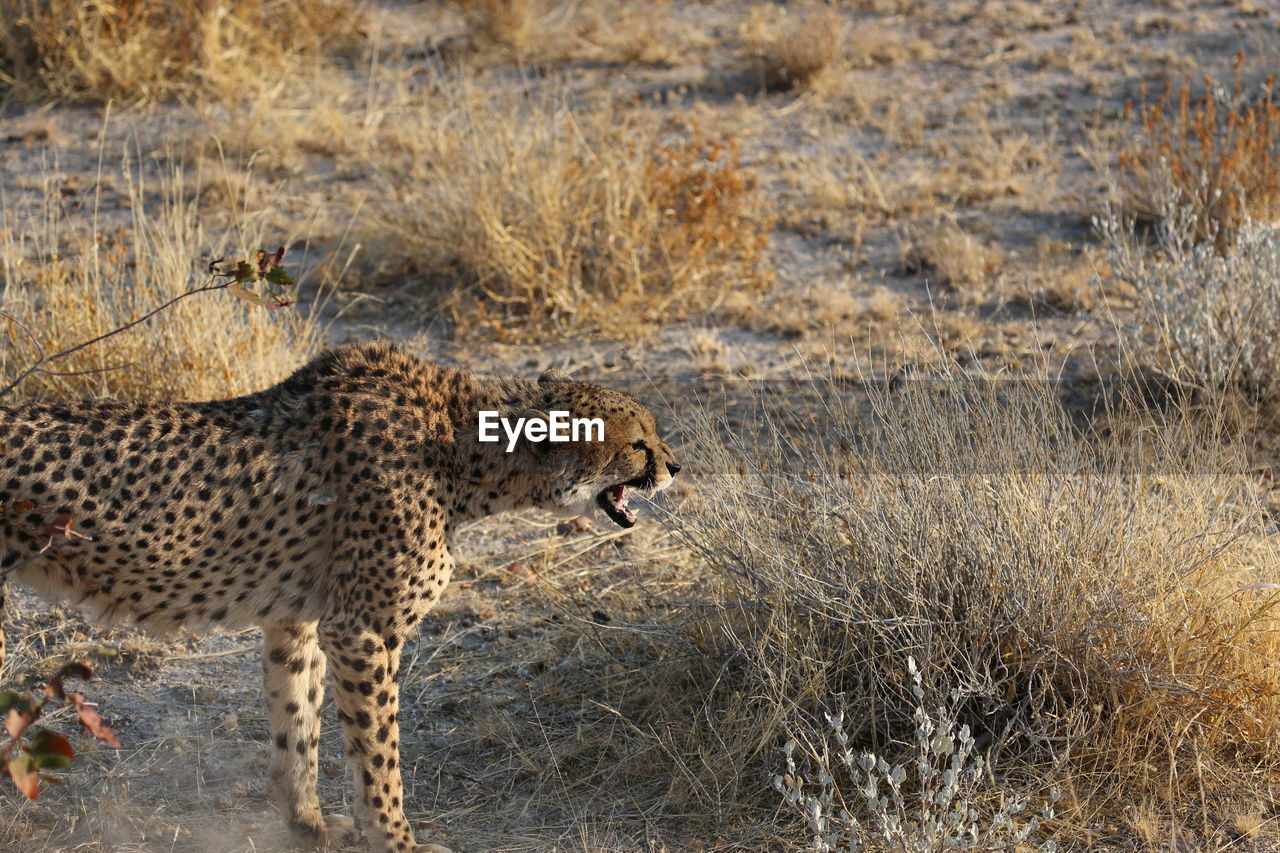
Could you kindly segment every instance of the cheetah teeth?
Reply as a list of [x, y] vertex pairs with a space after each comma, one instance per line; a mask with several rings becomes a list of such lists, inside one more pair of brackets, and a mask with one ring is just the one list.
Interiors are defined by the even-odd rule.
[[634, 524], [637, 516], [636, 511], [627, 505], [627, 487], [623, 483], [603, 490], [597, 499], [598, 503], [613, 520], [623, 527], [629, 527]]

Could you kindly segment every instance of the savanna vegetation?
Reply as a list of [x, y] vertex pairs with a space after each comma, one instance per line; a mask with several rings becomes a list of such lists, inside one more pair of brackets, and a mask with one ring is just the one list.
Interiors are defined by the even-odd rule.
[[[1100, 2], [1069, 7], [1007, 0], [785, 2], [190, 0], [104, 4], [0, 0], [0, 364], [6, 384], [40, 356], [130, 326], [12, 389], [21, 398], [145, 395], [207, 400], [271, 384], [326, 342], [381, 335], [484, 373], [532, 375], [549, 366], [632, 391], [658, 409], [686, 464], [680, 482], [626, 532], [585, 520], [558, 525], [532, 513], [460, 532], [461, 573], [406, 658], [402, 727], [409, 815], [459, 850], [1262, 850], [1275, 843], [1280, 771], [1280, 551], [1275, 534], [1280, 295], [1274, 21], [1259, 3]], [[35, 690], [72, 660], [92, 661], [98, 677], [83, 689], [111, 720], [123, 749], [102, 751], [51, 709], [39, 754], [66, 781], [32, 803], [10, 793], [0, 823], [0, 848], [108, 851], [279, 849], [275, 815], [262, 790], [267, 738], [251, 634], [159, 638], [97, 627], [19, 595], [4, 686]], [[286, 300], [219, 288], [134, 320], [209, 279], [210, 263], [282, 245], [294, 279]], [[342, 808], [340, 737], [327, 718], [320, 785], [328, 806]]]

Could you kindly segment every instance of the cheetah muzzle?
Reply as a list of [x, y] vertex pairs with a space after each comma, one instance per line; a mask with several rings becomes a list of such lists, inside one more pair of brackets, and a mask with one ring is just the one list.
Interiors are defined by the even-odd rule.
[[[647, 498], [651, 500], [660, 488], [651, 477], [646, 475], [607, 488], [599, 492], [595, 502], [609, 518], [624, 528], [631, 528], [636, 523], [638, 512], [628, 505], [628, 489], [645, 491]], [[672, 461], [665, 463], [669, 473], [673, 477], [682, 467]]]
[[[680, 469], [648, 410], [626, 394], [548, 374], [536, 382], [482, 378], [422, 361], [389, 344], [369, 344], [330, 349], [272, 388], [239, 398], [201, 403], [88, 401], [0, 407], [0, 567], [46, 596], [72, 600], [94, 615], [155, 629], [262, 626], [264, 638], [264, 699], [274, 746], [269, 773], [278, 805], [298, 841], [315, 845], [343, 842], [352, 831], [351, 821], [322, 813], [316, 790], [321, 708], [329, 669], [355, 789], [354, 816], [374, 851], [444, 851], [437, 845], [418, 843], [404, 811], [398, 724], [400, 657], [406, 640], [439, 598], [454, 571], [448, 536], [462, 522], [516, 508], [541, 507], [568, 516], [599, 510], [624, 528], [634, 525], [633, 491], [662, 491]], [[603, 439], [554, 443], [525, 440], [508, 448], [478, 440], [477, 417], [481, 410], [513, 413], [563, 411], [604, 422]], [[68, 517], [82, 536], [32, 558], [49, 542], [48, 525]]]

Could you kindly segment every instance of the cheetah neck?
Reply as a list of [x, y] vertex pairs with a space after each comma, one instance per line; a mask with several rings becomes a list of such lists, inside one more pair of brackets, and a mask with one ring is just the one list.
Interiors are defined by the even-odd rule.
[[532, 467], [538, 462], [523, 445], [508, 453], [506, 438], [496, 442], [479, 442], [479, 420], [481, 411], [500, 412], [503, 416], [544, 405], [546, 395], [537, 384], [515, 379], [476, 379], [468, 388], [460, 391], [449, 405], [455, 435], [453, 468], [455, 473], [451, 517], [456, 522], [472, 520], [505, 511], [534, 506], [544, 498], [539, 489], [539, 484], [543, 478], [532, 476]]

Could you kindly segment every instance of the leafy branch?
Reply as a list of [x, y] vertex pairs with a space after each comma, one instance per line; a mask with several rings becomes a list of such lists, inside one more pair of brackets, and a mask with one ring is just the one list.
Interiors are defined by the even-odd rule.
[[32, 800], [39, 798], [41, 781], [57, 784], [59, 780], [47, 772], [67, 767], [75, 756], [74, 748], [65, 736], [44, 728], [36, 728], [28, 739], [27, 735], [52, 702], [58, 707], [69, 706], [74, 710], [81, 724], [91, 735], [115, 747], [121, 746], [116, 734], [80, 693], [66, 691], [63, 683], [66, 678], [73, 677], [87, 681], [93, 678], [91, 668], [79, 662], [66, 665], [49, 681], [40, 697], [10, 689], [0, 690], [0, 712], [7, 738], [0, 742], [0, 769], [12, 780], [20, 793]]
[[0, 391], [0, 398], [6, 396], [24, 380], [37, 372], [52, 375], [80, 375], [87, 371], [64, 372], [49, 368], [49, 364], [136, 327], [179, 302], [199, 294], [225, 289], [241, 297], [270, 308], [280, 308], [296, 304], [296, 300], [289, 300], [280, 288], [294, 284], [295, 280], [280, 266], [285, 250], [280, 246], [275, 252], [257, 251], [255, 265], [243, 260], [237, 261], [228, 269], [224, 269], [225, 259], [220, 258], [208, 264], [209, 279], [204, 284], [177, 295], [132, 321], [60, 352], [48, 354], [40, 341], [30, 329], [10, 314], [0, 311], [0, 315], [18, 327], [37, 349], [37, 359]]

